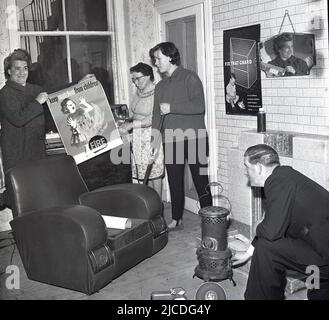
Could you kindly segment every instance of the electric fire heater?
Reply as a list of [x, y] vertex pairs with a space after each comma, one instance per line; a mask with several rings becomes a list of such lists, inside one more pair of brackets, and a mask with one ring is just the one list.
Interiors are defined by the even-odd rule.
[[231, 258], [232, 254], [228, 246], [227, 239], [228, 217], [231, 211], [231, 205], [228, 198], [220, 194], [223, 190], [221, 185], [216, 182], [212, 182], [207, 186], [206, 190], [210, 190], [210, 187], [216, 187], [220, 188], [220, 192], [216, 195], [212, 196], [213, 200], [213, 206], [204, 207], [199, 210], [199, 214], [201, 218], [201, 224], [202, 236], [201, 243], [196, 252], [199, 264], [195, 269], [195, 273], [193, 277], [197, 276], [205, 281], [220, 281], [230, 279], [234, 284]]

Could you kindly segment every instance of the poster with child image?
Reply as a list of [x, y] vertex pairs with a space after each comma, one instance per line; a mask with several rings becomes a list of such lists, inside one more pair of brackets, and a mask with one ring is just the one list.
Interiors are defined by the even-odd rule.
[[122, 144], [122, 141], [104, 91], [102, 85], [93, 77], [81, 81], [75, 85], [49, 95], [48, 105], [60, 136], [62, 140], [67, 154], [73, 156], [77, 164], [81, 163], [99, 155]]

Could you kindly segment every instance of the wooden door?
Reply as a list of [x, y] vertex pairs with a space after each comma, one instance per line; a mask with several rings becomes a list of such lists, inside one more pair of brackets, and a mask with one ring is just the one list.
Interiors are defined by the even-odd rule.
[[[179, 50], [181, 57], [181, 65], [185, 68], [196, 72], [199, 76], [204, 86], [206, 82], [205, 73], [204, 34], [203, 21], [203, 6], [200, 4], [194, 6], [171, 12], [161, 15], [161, 35], [162, 41], [169, 41], [174, 43]], [[198, 209], [196, 205], [198, 198], [190, 172], [189, 168], [186, 164], [185, 171], [185, 186], [186, 208], [192, 211], [196, 212]]]

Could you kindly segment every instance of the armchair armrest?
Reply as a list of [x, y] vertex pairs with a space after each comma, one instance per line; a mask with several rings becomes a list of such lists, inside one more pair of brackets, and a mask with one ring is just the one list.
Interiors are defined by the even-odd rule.
[[107, 231], [104, 221], [99, 213], [93, 209], [79, 205], [55, 207], [30, 212], [14, 219], [10, 222], [21, 258], [26, 272], [29, 279], [38, 281], [91, 294], [103, 285], [111, 281], [113, 274], [113, 255], [107, 245]]
[[162, 212], [162, 203], [160, 198], [156, 191], [149, 187], [144, 185], [134, 184], [118, 184], [97, 189], [90, 192], [84, 193], [78, 198], [81, 204], [95, 209], [103, 215], [108, 215], [120, 217], [144, 219], [151, 219], [161, 214]]

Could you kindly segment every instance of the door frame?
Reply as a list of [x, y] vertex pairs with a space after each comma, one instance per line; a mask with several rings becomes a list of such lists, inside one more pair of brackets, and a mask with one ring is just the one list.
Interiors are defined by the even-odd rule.
[[[209, 181], [217, 181], [218, 177], [218, 164], [217, 141], [216, 119], [215, 104], [214, 75], [213, 37], [212, 20], [212, 7], [211, 0], [159, 0], [155, 2], [156, 18], [156, 31], [157, 43], [161, 42], [161, 16], [165, 14], [202, 4], [203, 8], [203, 17], [202, 21], [204, 44], [201, 46], [204, 52], [204, 64], [203, 68], [205, 83], [203, 83], [205, 94], [207, 108], [206, 115], [206, 124], [209, 140]], [[199, 209], [196, 202], [186, 198], [185, 207], [192, 212], [197, 213]]]
[[[196, 26], [200, 25], [204, 25], [204, 17], [203, 8], [202, 4], [198, 4], [198, 5], [180, 9], [166, 13], [160, 15], [160, 20], [162, 16], [170, 21], [173, 20], [178, 19], [182, 16], [179, 14], [183, 13], [185, 17], [192, 15], [196, 13], [196, 21], [195, 19]], [[202, 28], [196, 28], [196, 35], [197, 39], [203, 39], [200, 42], [196, 41], [197, 56], [205, 52], [204, 43], [204, 36]], [[198, 59], [197, 64], [198, 73], [201, 80], [206, 80], [205, 65], [205, 58], [202, 54], [202, 59]], [[161, 29], [160, 34], [162, 37], [162, 32], [166, 27], [166, 23], [162, 19], [161, 24]], [[163, 39], [160, 40], [163, 41]]]

